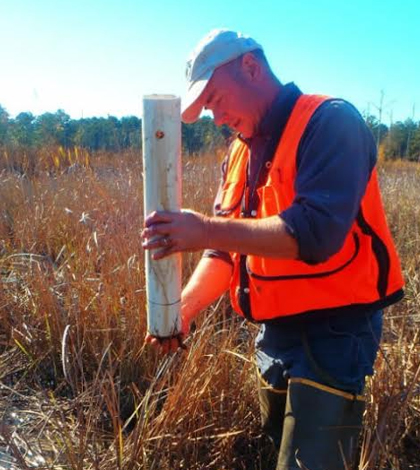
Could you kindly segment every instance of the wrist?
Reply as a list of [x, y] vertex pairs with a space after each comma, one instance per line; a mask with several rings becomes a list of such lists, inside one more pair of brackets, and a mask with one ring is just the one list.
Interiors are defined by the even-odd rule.
[[199, 313], [196, 309], [192, 308], [192, 303], [190, 299], [189, 301], [186, 299], [182, 299], [181, 302], [181, 306], [180, 313], [182, 321], [183, 326], [184, 324], [189, 326], [194, 319], [198, 314]]
[[204, 215], [203, 218], [203, 226], [204, 230], [203, 237], [203, 249], [207, 249], [211, 248], [211, 243], [212, 235], [211, 237], [212, 229], [212, 217], [211, 217]]
[[190, 326], [195, 316], [193, 315], [191, 315], [186, 312], [182, 310], [181, 311], [181, 332], [185, 335], [187, 335], [188, 334], [190, 330]]

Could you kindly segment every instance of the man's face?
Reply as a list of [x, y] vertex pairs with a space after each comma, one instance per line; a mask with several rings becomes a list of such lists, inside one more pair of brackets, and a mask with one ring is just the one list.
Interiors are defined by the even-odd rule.
[[243, 75], [239, 71], [233, 72], [229, 63], [218, 68], [213, 74], [201, 97], [204, 108], [212, 111], [215, 123], [218, 126], [225, 124], [232, 129], [242, 134], [244, 138], [249, 138], [253, 136], [256, 130], [260, 118], [258, 110], [258, 105], [254, 91]]

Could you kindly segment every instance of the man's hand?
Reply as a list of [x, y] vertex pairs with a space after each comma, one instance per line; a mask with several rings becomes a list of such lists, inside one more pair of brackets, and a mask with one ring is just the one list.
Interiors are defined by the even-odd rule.
[[168, 338], [161, 338], [154, 336], [147, 332], [145, 339], [145, 343], [151, 344], [155, 349], [159, 350], [162, 354], [166, 354], [176, 352], [180, 348], [185, 349], [183, 342], [184, 338], [188, 335], [190, 328], [190, 324], [188, 320], [181, 314], [182, 318], [182, 322], [181, 331], [179, 335]]
[[180, 212], [156, 211], [147, 216], [144, 223], [145, 227], [141, 234], [144, 241], [142, 245], [144, 249], [156, 249], [151, 258], [158, 260], [177, 252], [201, 250], [208, 247], [208, 229], [210, 222], [210, 218], [200, 213], [188, 210], [183, 210]]

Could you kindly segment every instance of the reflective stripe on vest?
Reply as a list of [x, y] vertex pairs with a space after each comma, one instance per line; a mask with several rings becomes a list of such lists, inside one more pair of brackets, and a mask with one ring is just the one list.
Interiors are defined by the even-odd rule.
[[[244, 263], [242, 263], [242, 287], [241, 291], [240, 254], [231, 253], [234, 266], [230, 289], [232, 306], [238, 313], [256, 321], [262, 321], [314, 311], [344, 308], [351, 306], [377, 306], [381, 308], [402, 298], [403, 280], [399, 260], [387, 225], [378, 185], [376, 170], [374, 168], [361, 204], [358, 216], [351, 228], [341, 249], [326, 261], [315, 265], [310, 265], [302, 261], [276, 259], [250, 255], [246, 256], [246, 283], [243, 279]], [[259, 202], [255, 216], [259, 218], [269, 217], [280, 213], [292, 205], [295, 196], [296, 162], [299, 143], [309, 121], [316, 110], [328, 97], [314, 95], [302, 95], [296, 103], [276, 150], [265, 184], [257, 189]], [[247, 145], [237, 138], [231, 149], [223, 191], [220, 216], [241, 218], [241, 205], [245, 199], [246, 185], [246, 172], [249, 153]], [[246, 303], [250, 308], [250, 312], [243, 312], [244, 296], [249, 296]]]

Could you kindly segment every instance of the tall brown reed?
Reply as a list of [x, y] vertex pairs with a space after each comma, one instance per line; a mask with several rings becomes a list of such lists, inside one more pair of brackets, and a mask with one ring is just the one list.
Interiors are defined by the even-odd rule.
[[[143, 260], [139, 235], [142, 224], [142, 177], [140, 157], [134, 153], [90, 155], [82, 150], [44, 149], [41, 155], [4, 154], [0, 162], [0, 324], [2, 441], [21, 467], [88, 469], [264, 469], [264, 443], [260, 434], [251, 343], [257, 329], [232, 315], [226, 298], [222, 300], [198, 320], [196, 328], [187, 341], [188, 351], [162, 358], [143, 344], [146, 326]], [[402, 257], [407, 283], [406, 301], [388, 310], [382, 348], [374, 378], [369, 382], [365, 437], [360, 468], [408, 468], [408, 464], [418, 465], [419, 400], [419, 278], [419, 166], [399, 163], [381, 167], [381, 179], [389, 220]], [[184, 161], [184, 206], [210, 212], [219, 176], [219, 156], [205, 155]], [[185, 281], [192, 272], [200, 253], [184, 255]]]

